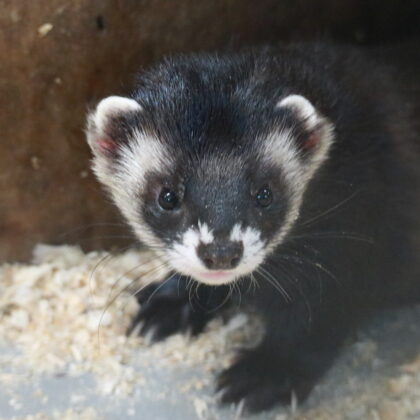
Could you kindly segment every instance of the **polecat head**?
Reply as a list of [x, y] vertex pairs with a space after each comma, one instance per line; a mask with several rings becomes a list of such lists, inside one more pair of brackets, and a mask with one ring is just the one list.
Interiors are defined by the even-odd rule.
[[165, 63], [142, 76], [138, 89], [132, 98], [112, 96], [101, 101], [89, 117], [87, 132], [88, 141], [94, 153], [93, 168], [98, 178], [107, 188], [118, 206], [142, 242], [157, 250], [176, 271], [208, 284], [228, 283], [255, 270], [273, 248], [282, 242], [297, 218], [305, 189], [316, 170], [326, 158], [332, 139], [332, 126], [305, 97], [296, 92], [288, 92], [280, 86], [274, 88], [272, 79], [255, 78], [255, 73], [245, 72], [241, 65], [207, 57], [203, 59], [182, 59]]

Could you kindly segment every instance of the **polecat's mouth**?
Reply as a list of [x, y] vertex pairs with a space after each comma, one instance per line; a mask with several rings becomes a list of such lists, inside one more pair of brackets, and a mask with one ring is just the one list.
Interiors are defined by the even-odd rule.
[[225, 278], [230, 277], [232, 276], [232, 272], [228, 271], [213, 271], [209, 272], [204, 272], [200, 273], [201, 276], [206, 277], [210, 279], [221, 279]]
[[235, 280], [237, 276], [234, 271], [204, 271], [197, 273], [193, 277], [198, 281], [210, 285], [219, 285], [229, 283]]

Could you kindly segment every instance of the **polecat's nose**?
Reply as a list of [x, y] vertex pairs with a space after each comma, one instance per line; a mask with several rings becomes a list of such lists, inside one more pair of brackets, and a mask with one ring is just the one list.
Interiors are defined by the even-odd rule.
[[237, 267], [243, 255], [243, 242], [228, 242], [221, 244], [216, 243], [204, 244], [200, 244], [197, 249], [197, 253], [200, 258], [208, 269], [214, 270], [233, 269]]

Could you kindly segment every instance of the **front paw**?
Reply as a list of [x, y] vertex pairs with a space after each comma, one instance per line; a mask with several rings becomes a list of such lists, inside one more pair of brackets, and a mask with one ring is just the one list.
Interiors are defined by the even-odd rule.
[[305, 400], [317, 380], [304, 376], [295, 362], [281, 360], [274, 354], [263, 354], [256, 350], [243, 352], [231, 367], [222, 372], [219, 378], [217, 388], [221, 395], [222, 403], [243, 403], [244, 410], [251, 412], [256, 412], [268, 409], [279, 403], [288, 405]]
[[188, 294], [183, 293], [177, 286], [172, 285], [153, 284], [144, 289], [137, 297], [141, 306], [139, 312], [133, 320], [127, 333], [130, 334], [138, 330], [139, 334], [145, 336], [149, 341], [154, 342], [162, 340], [173, 334], [181, 332], [188, 332], [195, 335], [201, 332], [207, 323], [208, 317], [205, 313], [202, 313], [191, 306]]

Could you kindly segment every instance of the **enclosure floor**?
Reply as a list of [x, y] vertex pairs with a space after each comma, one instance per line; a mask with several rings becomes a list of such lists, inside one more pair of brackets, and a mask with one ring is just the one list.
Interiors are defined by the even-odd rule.
[[[60, 247], [38, 246], [34, 252], [34, 263], [29, 265], [4, 265], [0, 267], [0, 412], [0, 419], [120, 420], [133, 418], [145, 420], [236, 419], [241, 417], [240, 406], [220, 407], [214, 394], [214, 377], [226, 366], [240, 345], [252, 345], [256, 338], [252, 320], [239, 310], [227, 323], [216, 319], [203, 334], [193, 339], [178, 334], [162, 343], [151, 345], [144, 339], [136, 336], [126, 337], [125, 331], [138, 306], [131, 292], [143, 284], [161, 278], [165, 271], [152, 255], [129, 251], [114, 258], [102, 253], [83, 254], [77, 247]], [[420, 420], [420, 306], [390, 313], [380, 314], [350, 340], [336, 363], [305, 404], [295, 409], [286, 406], [248, 418], [274, 420]]]

